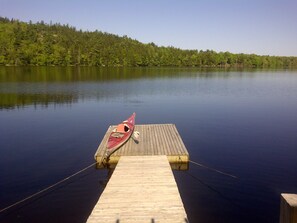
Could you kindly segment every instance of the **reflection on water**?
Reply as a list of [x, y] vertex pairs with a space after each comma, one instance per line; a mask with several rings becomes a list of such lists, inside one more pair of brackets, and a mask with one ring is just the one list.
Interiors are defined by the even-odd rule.
[[[162, 68], [158, 69], [150, 68], [143, 69], [131, 68], [108, 68], [78, 67], [0, 67], [0, 109], [10, 109], [23, 107], [29, 105], [41, 105], [46, 107], [50, 104], [68, 104], [78, 102], [78, 99], [95, 98], [98, 100], [108, 100], [108, 98], [121, 97], [126, 96], [131, 103], [142, 103], [142, 101], [136, 98], [130, 98], [130, 96], [137, 95], [149, 94], [153, 92], [166, 90], [166, 86], [162, 86], [162, 81], [170, 79], [181, 78], [196, 78], [198, 73], [200, 78], [207, 78], [217, 76], [221, 78], [225, 78], [229, 76], [228, 72], [212, 73], [208, 71], [197, 73], [197, 70], [185, 69]], [[182, 89], [186, 87], [177, 86], [177, 89]]]
[[0, 109], [11, 109], [23, 107], [27, 105], [35, 105], [33, 106], [41, 105], [46, 107], [50, 104], [68, 104], [72, 103], [77, 102], [78, 98], [74, 95], [60, 94], [49, 94], [51, 93], [43, 94], [32, 94], [28, 93], [28, 94], [6, 93], [1, 93], [0, 96], [1, 97], [0, 104]]
[[[232, 78], [234, 73], [223, 70], [204, 70], [176, 68], [107, 68], [85, 67], [0, 67], [0, 109], [10, 109], [23, 107], [29, 105], [41, 105], [46, 107], [50, 104], [66, 104], [77, 103], [79, 99], [83, 99], [95, 98], [98, 100], [108, 100], [111, 98], [120, 98], [125, 97], [130, 102], [135, 104], [144, 102], [138, 96], [144, 95], [165, 93], [166, 94], [182, 94], [192, 88], [193, 85], [197, 86], [197, 77], [201, 80], [211, 78], [213, 79]], [[247, 73], [235, 72], [240, 77], [246, 77], [247, 75], [252, 79], [254, 70]], [[203, 85], [198, 86], [203, 89]]]
[[[140, 124], [171, 123], [175, 124], [190, 155], [190, 159], [208, 166], [236, 176], [240, 179], [234, 179], [200, 167], [190, 164], [186, 171], [174, 171], [175, 176], [190, 222], [224, 222], [228, 223], [245, 222], [278, 222], [279, 196], [282, 192], [297, 193], [297, 140], [296, 136], [297, 128], [297, 72], [285, 70], [266, 71], [260, 70], [239, 71], [186, 69], [178, 68], [119, 68], [65, 67], [0, 67], [0, 209], [5, 207], [56, 182], [94, 162], [94, 155], [108, 127], [121, 121], [133, 112], [137, 113], [136, 123]], [[0, 215], [0, 222], [84, 222], [87, 218], [106, 184], [109, 174], [106, 170], [93, 169], [45, 196], [29, 202], [13, 210], [6, 215]]]
[[[230, 76], [230, 73], [222, 69], [214, 69], [180, 68], [109, 68], [87, 67], [6, 67], [0, 66], [0, 82], [18, 82], [16, 83], [25, 82], [29, 83], [46, 82], [98, 82], [119, 81], [149, 78], [159, 78], [178, 77], [182, 78], [185, 75], [194, 77], [198, 75], [201, 77], [212, 77], [216, 76], [223, 78]], [[250, 70], [250, 72], [254, 72], [257, 70]]]
[[[153, 69], [101, 69], [90, 67], [67, 68], [37, 67], [0, 67], [0, 109], [10, 109], [23, 107], [27, 105], [38, 105], [47, 106], [50, 104], [67, 104], [77, 102], [79, 98], [84, 98], [96, 97], [98, 100], [115, 96], [120, 96], [128, 92], [132, 92], [131, 84], [122, 81], [129, 80], [147, 78], [157, 78], [179, 75], [170, 69], [161, 69], [157, 72]], [[141, 103], [141, 100], [129, 99], [132, 103]], [[110, 81], [116, 86], [111, 87]], [[120, 89], [127, 89], [126, 91]]]

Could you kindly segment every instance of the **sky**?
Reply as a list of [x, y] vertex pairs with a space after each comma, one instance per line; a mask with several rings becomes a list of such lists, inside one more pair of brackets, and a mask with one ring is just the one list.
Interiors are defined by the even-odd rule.
[[297, 0], [124, 0], [18, 0], [0, 0], [0, 16], [17, 19], [26, 22], [36, 22], [42, 20], [46, 23], [55, 23], [68, 24], [82, 30], [107, 32], [121, 36], [125, 35], [144, 43], [154, 42], [157, 46], [171, 46], [183, 49], [210, 50], [221, 52], [242, 53], [264, 55], [291, 56], [297, 56]]

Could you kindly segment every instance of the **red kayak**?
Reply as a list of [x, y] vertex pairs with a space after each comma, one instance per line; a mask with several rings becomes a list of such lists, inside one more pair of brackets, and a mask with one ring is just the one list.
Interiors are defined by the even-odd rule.
[[135, 118], [136, 114], [134, 112], [129, 118], [118, 125], [117, 126], [111, 133], [108, 139], [106, 153], [105, 155], [107, 159], [114, 151], [115, 151], [119, 148], [126, 142], [127, 142], [133, 133], [135, 125]]

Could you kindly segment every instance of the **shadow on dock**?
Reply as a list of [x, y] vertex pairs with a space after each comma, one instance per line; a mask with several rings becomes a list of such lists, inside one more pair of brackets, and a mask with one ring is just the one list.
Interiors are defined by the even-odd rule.
[[[188, 219], [186, 217], [184, 220], [184, 223], [189, 223]], [[155, 223], [155, 219], [153, 217], [151, 220], [151, 223]], [[120, 221], [118, 218], [115, 223], [120, 223]]]

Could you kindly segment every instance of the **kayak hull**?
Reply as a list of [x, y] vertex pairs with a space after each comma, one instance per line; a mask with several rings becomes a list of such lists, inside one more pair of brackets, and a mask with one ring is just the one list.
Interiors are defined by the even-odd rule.
[[121, 123], [110, 133], [107, 143], [106, 152], [105, 156], [108, 157], [114, 152], [118, 149], [129, 140], [134, 131], [135, 125], [135, 119], [136, 115], [134, 112], [129, 118]]

